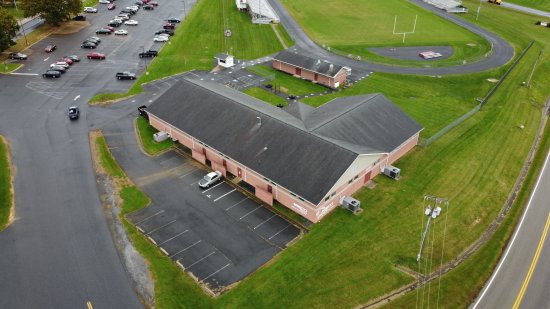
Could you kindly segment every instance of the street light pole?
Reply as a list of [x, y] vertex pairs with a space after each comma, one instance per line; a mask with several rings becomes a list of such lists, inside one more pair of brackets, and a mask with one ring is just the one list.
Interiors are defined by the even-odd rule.
[[[27, 39], [25, 31], [22, 22], [21, 24], [21, 20], [19, 17], [18, 19], [20, 27], [21, 30], [25, 39], [26, 46], [28, 46], [29, 45]], [[14, 6], [16, 11], [18, 11], [17, 4], [16, 5], [16, 0], [13, 0]]]

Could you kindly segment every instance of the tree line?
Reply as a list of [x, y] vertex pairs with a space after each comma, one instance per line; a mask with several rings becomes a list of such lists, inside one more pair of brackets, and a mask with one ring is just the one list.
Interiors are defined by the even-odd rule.
[[[81, 0], [19, 0], [17, 3], [17, 8], [22, 10], [25, 17], [29, 17], [39, 15], [46, 23], [57, 26], [62, 22], [71, 19], [71, 17], [81, 13], [83, 9], [83, 4]], [[0, 6], [0, 51], [3, 51], [15, 44], [14, 39], [19, 28], [17, 21], [3, 6]], [[15, 5], [15, 2], [9, 1], [2, 1], [4, 5], [9, 4]]]

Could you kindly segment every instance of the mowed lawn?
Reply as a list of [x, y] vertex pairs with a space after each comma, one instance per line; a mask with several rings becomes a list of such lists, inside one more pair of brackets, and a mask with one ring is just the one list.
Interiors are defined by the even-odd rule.
[[297, 95], [306, 95], [308, 94], [324, 92], [328, 90], [326, 87], [313, 83], [310, 81], [298, 78], [291, 75], [274, 69], [265, 65], [258, 65], [247, 68], [252, 72], [262, 76], [269, 77], [273, 77], [273, 79], [264, 84], [270, 84], [277, 85], [283, 93]]
[[286, 106], [287, 104], [286, 100], [279, 96], [266, 89], [261, 88], [257, 87], [253, 87], [242, 91], [246, 94], [261, 100], [269, 104], [276, 106], [279, 104]]
[[[537, 9], [545, 11], [550, 12], [550, 1], [546, 0], [505, 0], [509, 2], [520, 5]], [[542, 20], [546, 20], [545, 19], [541, 17]]]
[[0, 232], [5, 227], [8, 221], [9, 217], [11, 204], [12, 194], [11, 173], [8, 156], [9, 156], [8, 150], [8, 146], [4, 138], [0, 135]]
[[[129, 93], [134, 93], [138, 91], [141, 83], [194, 69], [209, 70], [213, 68], [214, 56], [220, 52], [228, 52], [240, 59], [256, 59], [279, 51], [283, 48], [270, 25], [258, 25], [252, 23], [249, 15], [238, 11], [235, 7], [235, 2], [231, 0], [210, 0], [206, 1], [198, 1], [186, 19], [182, 21], [170, 43], [165, 45], [158, 55], [152, 62], [149, 68], [150, 75], [142, 74]], [[229, 38], [224, 36], [224, 29], [230, 29], [232, 34]]]
[[[455, 61], [459, 59], [480, 57], [490, 50], [490, 46], [482, 38], [415, 5], [405, 0], [373, 0], [365, 1], [361, 0], [339, 1], [320, 0], [316, 1], [302, 0], [281, 0], [286, 7], [310, 37], [319, 44], [326, 45], [345, 53], [350, 53], [364, 57], [379, 58], [367, 51], [367, 47], [382, 46], [404, 46], [452, 45], [457, 53], [446, 62]], [[416, 14], [418, 17], [415, 33], [407, 35], [405, 44], [402, 43], [402, 35], [393, 35], [394, 17], [397, 16], [396, 32], [412, 32]], [[474, 43], [478, 47], [472, 48], [466, 44]]]

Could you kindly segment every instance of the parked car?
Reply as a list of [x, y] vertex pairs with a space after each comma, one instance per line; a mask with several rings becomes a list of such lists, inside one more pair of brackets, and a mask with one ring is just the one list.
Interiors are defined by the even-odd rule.
[[75, 106], [70, 106], [68, 110], [68, 116], [70, 120], [74, 120], [78, 119], [80, 114], [79, 107]]
[[124, 9], [120, 11], [120, 14], [127, 14], [131, 16], [135, 14], [135, 12], [131, 10], [127, 9]]
[[62, 57], [65, 59], [66, 58], [72, 60], [74, 62], [80, 62], [80, 58], [78, 56], [74, 55], [68, 55], [70, 56], [66, 56]]
[[10, 59], [25, 60], [29, 57], [25, 54], [21, 53], [10, 53], [9, 56]]
[[146, 111], [147, 107], [148, 106], [143, 105], [138, 107], [138, 111], [139, 115], [143, 117], [148, 120], [149, 119], [148, 114]]
[[90, 41], [84, 41], [82, 45], [81, 44], [81, 48], [95, 49], [97, 46], [98, 45]]
[[159, 5], [157, 1], [151, 1], [147, 4], [153, 6], [158, 6]]
[[57, 61], [61, 61], [66, 63], [70, 66], [74, 63], [71, 59], [64, 57], [60, 59]]
[[106, 59], [106, 58], [105, 54], [94, 52], [90, 53], [88, 53], [87, 56], [88, 59], [97, 59], [101, 60]]
[[73, 20], [78, 21], [86, 21], [86, 16], [82, 15], [78, 15], [74, 17]]
[[99, 45], [100, 41], [101, 40], [97, 40], [93, 38], [89, 38], [87, 39], [82, 43], [88, 42], [92, 43], [96, 45]]
[[145, 10], [154, 10], [154, 6], [150, 5], [144, 5], [143, 8]]
[[53, 70], [47, 70], [46, 72], [41, 75], [45, 78], [47, 77], [50, 78], [59, 78], [61, 75], [61, 73], [57, 71]]
[[144, 4], [144, 2], [139, 0], [134, 2], [136, 3], [135, 4], [140, 6]]
[[89, 40], [94, 40], [98, 42], [96, 43], [100, 43], [101, 41], [102, 40], [98, 37], [96, 36], [92, 36], [87, 39]]
[[106, 26], [102, 29], [106, 29], [112, 32], [116, 31], [115, 30], [114, 27], [108, 26]]
[[129, 20], [130, 18], [128, 14], [120, 14], [116, 16], [115, 19], [119, 19], [123, 21]]
[[92, 7], [84, 7], [84, 12], [87, 13], [97, 13], [97, 9]]
[[169, 36], [165, 35], [158, 35], [160, 36], [155, 36], [153, 40], [155, 41], [153, 42], [167, 42], [169, 40]]
[[111, 20], [108, 24], [109, 27], [120, 27], [122, 25], [122, 21], [116, 20]]
[[116, 35], [127, 35], [128, 33], [128, 31], [123, 29], [118, 29], [120, 30], [117, 30], [113, 33]]
[[107, 7], [108, 10], [114, 10], [116, 8], [116, 4], [112, 3], [110, 3]]
[[163, 25], [163, 28], [166, 29], [175, 29], [175, 24], [171, 23], [167, 23]]
[[170, 23], [180, 23], [181, 21], [180, 19], [172, 17], [168, 18], [165, 20]]
[[116, 78], [119, 80], [125, 79], [126, 80], [135, 80], [136, 78], [136, 74], [130, 72], [124, 71], [126, 72], [120, 72], [116, 73]]
[[139, 22], [135, 20], [130, 19], [130, 20], [125, 21], [124, 24], [127, 25], [131, 25], [135, 26], [139, 24]]
[[45, 48], [45, 52], [47, 53], [50, 53], [54, 51], [57, 48], [56, 45], [55, 45], [49, 44], [51, 45], [47, 45]]
[[150, 57], [156, 57], [158, 55], [158, 51], [154, 50], [150, 50], [143, 52], [139, 53], [139, 57], [141, 58]]
[[172, 30], [167, 29], [164, 29], [160, 30], [156, 32], [155, 31], [155, 35], [163, 34], [167, 34], [171, 36], [174, 35], [174, 31]]
[[132, 6], [126, 7], [126, 9], [129, 9], [135, 12], [136, 13], [140, 10], [140, 6], [134, 5]]
[[222, 173], [218, 171], [214, 171], [209, 173], [202, 178], [198, 183], [200, 188], [205, 189], [221, 181], [222, 177]]
[[60, 66], [66, 68], [70, 67], [68, 66], [70, 65], [63, 61], [58, 61], [50, 65], [50, 68], [56, 66]]
[[50, 66], [49, 70], [57, 71], [63, 74], [64, 73], [67, 71], [67, 68], [63, 66], [53, 65], [55, 66]]
[[142, 0], [140, 1], [144, 3], [142, 4], [146, 4], [150, 3], [150, 0]]
[[109, 35], [113, 32], [112, 31], [108, 29], [102, 28], [103, 29], [98, 29], [96, 32], [96, 34], [102, 34]]
[[109, 4], [112, 2], [108, 0], [99, 0], [99, 3], [102, 4]]

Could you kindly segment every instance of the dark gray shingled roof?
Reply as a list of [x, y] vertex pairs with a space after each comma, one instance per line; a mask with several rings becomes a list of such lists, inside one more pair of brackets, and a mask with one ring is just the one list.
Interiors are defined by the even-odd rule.
[[[274, 107], [251, 97], [217, 84], [201, 83], [202, 87], [184, 79], [181, 83], [175, 85], [148, 107], [148, 112], [160, 118], [228, 156], [315, 204], [321, 200], [356, 158], [357, 154], [305, 131], [297, 119]], [[282, 119], [274, 118], [281, 113], [286, 114], [287, 119], [283, 114]], [[221, 95], [231, 90], [231, 97]], [[271, 116], [265, 113], [266, 107], [270, 109]], [[262, 118], [259, 126], [257, 117]]]
[[381, 94], [376, 94], [336, 99], [309, 113], [303, 121], [276, 107], [219, 84], [190, 80], [184, 80], [167, 91], [148, 107], [148, 111], [192, 136], [315, 204], [319, 203], [359, 154], [373, 154], [390, 152], [421, 130], [420, 126]]
[[283, 50], [274, 57], [274, 59], [305, 69], [325, 75], [332, 77], [335, 77], [336, 75], [343, 67], [329, 62], [325, 60], [312, 58], [303, 55], [298, 53], [287, 50]]

